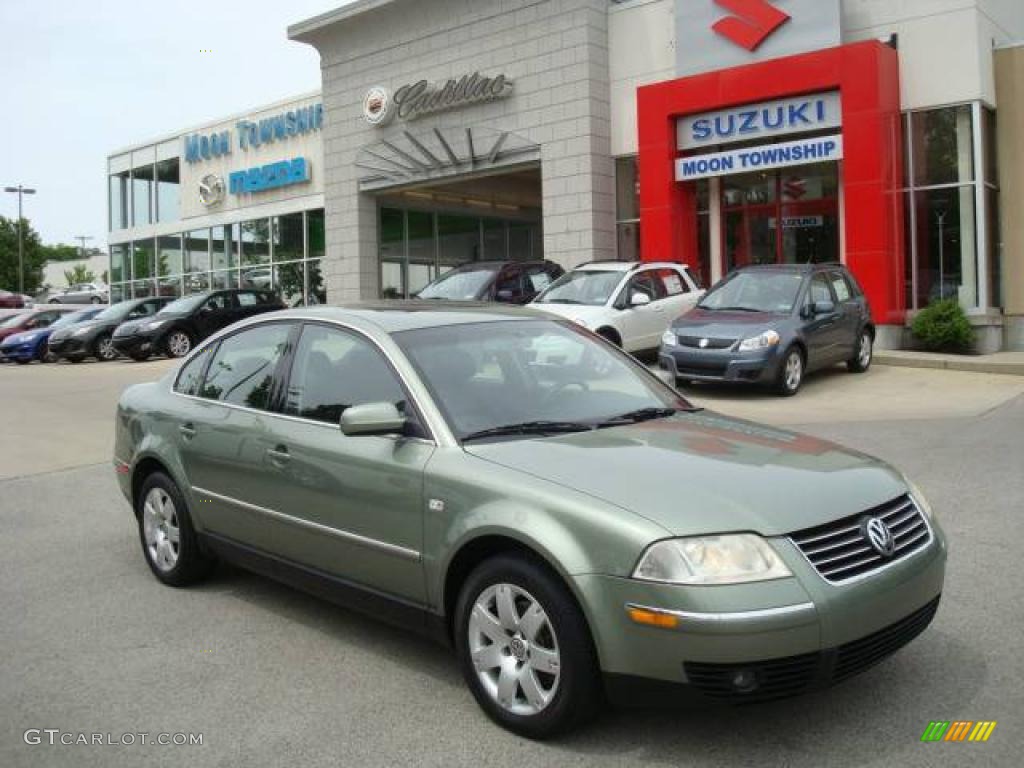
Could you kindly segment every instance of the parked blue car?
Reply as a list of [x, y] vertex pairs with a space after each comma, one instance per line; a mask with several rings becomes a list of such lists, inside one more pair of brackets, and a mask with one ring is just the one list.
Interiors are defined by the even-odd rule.
[[91, 320], [106, 308], [102, 306], [86, 309], [68, 314], [60, 318], [47, 327], [30, 330], [7, 337], [0, 345], [0, 360], [15, 362], [21, 364], [27, 364], [35, 360], [45, 361], [47, 354], [47, 344], [51, 335], [55, 330]]

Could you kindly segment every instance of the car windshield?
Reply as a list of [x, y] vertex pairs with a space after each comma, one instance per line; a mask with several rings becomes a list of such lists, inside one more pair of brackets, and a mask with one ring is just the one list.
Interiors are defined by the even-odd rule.
[[425, 299], [437, 299], [458, 301], [463, 300], [475, 300], [494, 277], [495, 271], [494, 267], [488, 266], [457, 268], [442, 276], [419, 292], [418, 298]]
[[737, 273], [726, 281], [711, 291], [698, 305], [701, 309], [716, 311], [739, 311], [773, 313], [788, 313], [792, 311], [798, 297], [804, 278], [802, 274], [790, 272], [768, 271], [747, 271]]
[[0, 322], [0, 328], [13, 328], [21, 326], [31, 317], [33, 313], [22, 313], [7, 318]]
[[104, 310], [92, 319], [99, 321], [114, 321], [121, 320], [131, 312], [138, 304], [133, 301], [128, 301], [115, 304]]
[[552, 284], [535, 302], [542, 304], [562, 304], [596, 306], [604, 306], [610, 299], [613, 293], [622, 280], [623, 272], [604, 270], [576, 270], [565, 275]]
[[82, 310], [84, 311], [75, 312], [65, 315], [60, 318], [49, 327], [56, 329], [82, 322], [96, 316], [96, 312], [92, 310]]
[[178, 315], [189, 314], [198, 308], [208, 297], [204, 294], [182, 298], [168, 304], [160, 310], [157, 314], [162, 315]]
[[691, 405], [634, 360], [581, 330], [553, 320], [527, 320], [442, 326], [397, 333], [393, 336], [419, 373], [459, 440], [489, 436], [485, 433], [505, 430], [497, 438], [579, 431], [668, 416], [679, 410], [692, 410]]

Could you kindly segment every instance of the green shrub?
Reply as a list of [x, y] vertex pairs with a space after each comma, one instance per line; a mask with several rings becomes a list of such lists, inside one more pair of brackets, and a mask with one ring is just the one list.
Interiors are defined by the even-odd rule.
[[964, 311], [955, 299], [947, 299], [932, 303], [915, 317], [912, 326], [913, 335], [928, 349], [934, 351], [967, 352], [974, 339], [974, 332]]

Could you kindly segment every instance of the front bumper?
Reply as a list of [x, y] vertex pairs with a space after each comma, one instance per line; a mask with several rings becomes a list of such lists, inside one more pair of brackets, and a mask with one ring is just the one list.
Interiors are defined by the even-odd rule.
[[91, 352], [90, 346], [84, 339], [73, 337], [54, 340], [52, 336], [49, 341], [49, 349], [50, 353], [59, 358], [75, 358], [88, 356]]
[[35, 359], [38, 349], [38, 342], [28, 342], [20, 344], [0, 345], [0, 361], [9, 361], [13, 362], [24, 361], [30, 361]]
[[776, 379], [782, 356], [779, 347], [749, 352], [738, 352], [730, 350], [704, 350], [683, 346], [669, 347], [662, 345], [659, 352], [659, 366], [678, 379], [701, 381], [747, 383], [770, 383]]
[[156, 354], [160, 346], [156, 337], [148, 334], [136, 334], [128, 336], [114, 336], [112, 339], [112, 344], [115, 350], [122, 355], [129, 356], [143, 354]]
[[[743, 585], [707, 587], [687, 587], [646, 583], [631, 579], [597, 575], [578, 576], [574, 579], [593, 630], [604, 674], [611, 680], [675, 685], [677, 692], [746, 702], [792, 695], [837, 683], [888, 657], [926, 628], [935, 614], [944, 583], [946, 548], [942, 533], [932, 520], [934, 536], [930, 545], [862, 580], [837, 586], [824, 581], [788, 539], [772, 539], [772, 544], [794, 574], [793, 578]], [[674, 629], [635, 624], [627, 612], [630, 605], [671, 613], [679, 618]], [[735, 687], [739, 672], [754, 682], [748, 691]]]

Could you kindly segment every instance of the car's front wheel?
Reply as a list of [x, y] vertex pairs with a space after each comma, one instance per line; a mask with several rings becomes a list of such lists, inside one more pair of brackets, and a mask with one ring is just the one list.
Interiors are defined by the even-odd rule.
[[526, 557], [503, 555], [482, 563], [468, 578], [458, 599], [454, 629], [457, 652], [464, 676], [477, 702], [494, 722], [524, 737], [540, 739], [550, 737], [580, 725], [595, 714], [602, 698], [596, 655], [586, 622], [568, 589], [545, 565]]
[[867, 371], [870, 367], [873, 360], [873, 339], [869, 330], [862, 330], [855, 355], [847, 363], [848, 371], [855, 373], [862, 373]]
[[798, 347], [792, 347], [786, 352], [779, 370], [775, 386], [776, 392], [780, 395], [788, 397], [795, 396], [802, 385], [805, 373], [805, 361], [803, 353]]
[[99, 297], [95, 296], [91, 298], [91, 304], [98, 305], [103, 303], [103, 300]]
[[214, 562], [200, 550], [185, 501], [173, 480], [161, 472], [155, 472], [147, 477], [136, 500], [136, 513], [138, 520], [140, 538], [145, 558], [154, 575], [163, 583], [175, 587], [181, 587], [197, 582], [209, 574]]
[[175, 330], [170, 333], [165, 343], [166, 350], [169, 356], [173, 358], [182, 358], [188, 355], [192, 348], [193, 341], [187, 332], [180, 330]]
[[110, 334], [102, 334], [96, 341], [94, 345], [94, 351], [95, 355], [100, 361], [107, 362], [111, 361], [117, 358], [118, 354], [112, 343], [112, 338]]

